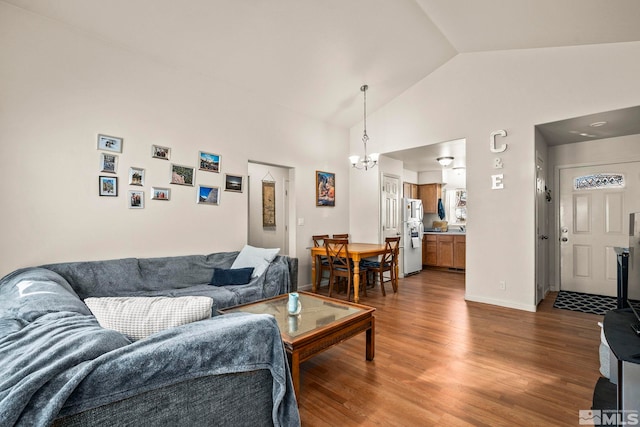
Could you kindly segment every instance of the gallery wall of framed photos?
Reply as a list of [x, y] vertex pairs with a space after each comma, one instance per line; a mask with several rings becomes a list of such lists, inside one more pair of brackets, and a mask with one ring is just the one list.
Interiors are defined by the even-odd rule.
[[[172, 152], [171, 147], [152, 144], [148, 162], [139, 162], [135, 165], [128, 165], [123, 137], [97, 134], [97, 148], [99, 156], [98, 196], [103, 197], [117, 197], [121, 194], [126, 196], [128, 209], [145, 209], [145, 199], [154, 202], [171, 202], [172, 191], [190, 191], [194, 193], [193, 198], [195, 204], [207, 206], [219, 206], [221, 202], [221, 192], [244, 193], [244, 175], [232, 173], [221, 173], [221, 155], [199, 150], [196, 158], [194, 154], [194, 165], [180, 164], [171, 162]], [[150, 182], [146, 179], [148, 169], [156, 170], [166, 168], [166, 181]], [[123, 175], [124, 183], [119, 180], [119, 172]], [[195, 184], [200, 178], [205, 178], [202, 183]], [[119, 171], [119, 165], [129, 166], [125, 169], [121, 167]], [[118, 187], [126, 185], [127, 191]]]

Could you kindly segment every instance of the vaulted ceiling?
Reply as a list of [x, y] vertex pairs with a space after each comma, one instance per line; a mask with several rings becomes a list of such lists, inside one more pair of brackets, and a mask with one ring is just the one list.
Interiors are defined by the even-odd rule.
[[223, 81], [262, 100], [339, 126], [350, 127], [362, 120], [362, 94], [359, 89], [362, 84], [368, 84], [367, 102], [370, 113], [408, 89], [457, 54], [470, 52], [640, 41], [640, 0], [291, 0], [0, 0], [49, 18], [157, 61]]

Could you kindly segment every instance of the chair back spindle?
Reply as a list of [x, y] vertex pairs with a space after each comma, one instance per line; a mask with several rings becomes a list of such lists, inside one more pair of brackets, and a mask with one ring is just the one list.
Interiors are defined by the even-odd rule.
[[[330, 272], [330, 268], [328, 264], [328, 260], [326, 256], [321, 255], [317, 255], [315, 258], [316, 273], [315, 284], [315, 289], [318, 290], [320, 286], [323, 277], [325, 272]], [[312, 238], [314, 247], [323, 247], [325, 243], [325, 240], [329, 238], [329, 234], [324, 234], [322, 235], [313, 235]]]
[[329, 262], [330, 274], [329, 297], [332, 296], [334, 282], [336, 278], [345, 278], [347, 282], [347, 298], [349, 298], [353, 274], [347, 239], [324, 239], [327, 258]]

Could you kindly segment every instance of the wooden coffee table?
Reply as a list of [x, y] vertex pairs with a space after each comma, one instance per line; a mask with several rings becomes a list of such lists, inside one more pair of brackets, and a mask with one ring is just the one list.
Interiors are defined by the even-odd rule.
[[326, 297], [308, 292], [298, 292], [302, 308], [301, 312], [297, 315], [292, 316], [287, 313], [288, 294], [256, 302], [218, 310], [220, 314], [235, 312], [241, 312], [273, 315], [277, 321], [289, 360], [295, 392], [298, 394], [300, 389], [300, 372], [299, 365], [313, 356], [362, 332], [366, 332], [366, 360], [373, 361], [375, 350], [375, 319], [373, 315], [375, 308]]

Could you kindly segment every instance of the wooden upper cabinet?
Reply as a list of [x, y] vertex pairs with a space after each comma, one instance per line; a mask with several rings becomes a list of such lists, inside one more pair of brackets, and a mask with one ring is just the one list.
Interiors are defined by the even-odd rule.
[[438, 199], [442, 197], [442, 193], [441, 184], [423, 184], [418, 186], [418, 198], [422, 200], [423, 205], [423, 209], [425, 213], [437, 213]]
[[403, 182], [403, 197], [416, 199], [419, 197], [418, 194], [418, 185], [416, 184], [411, 183], [407, 182]]

